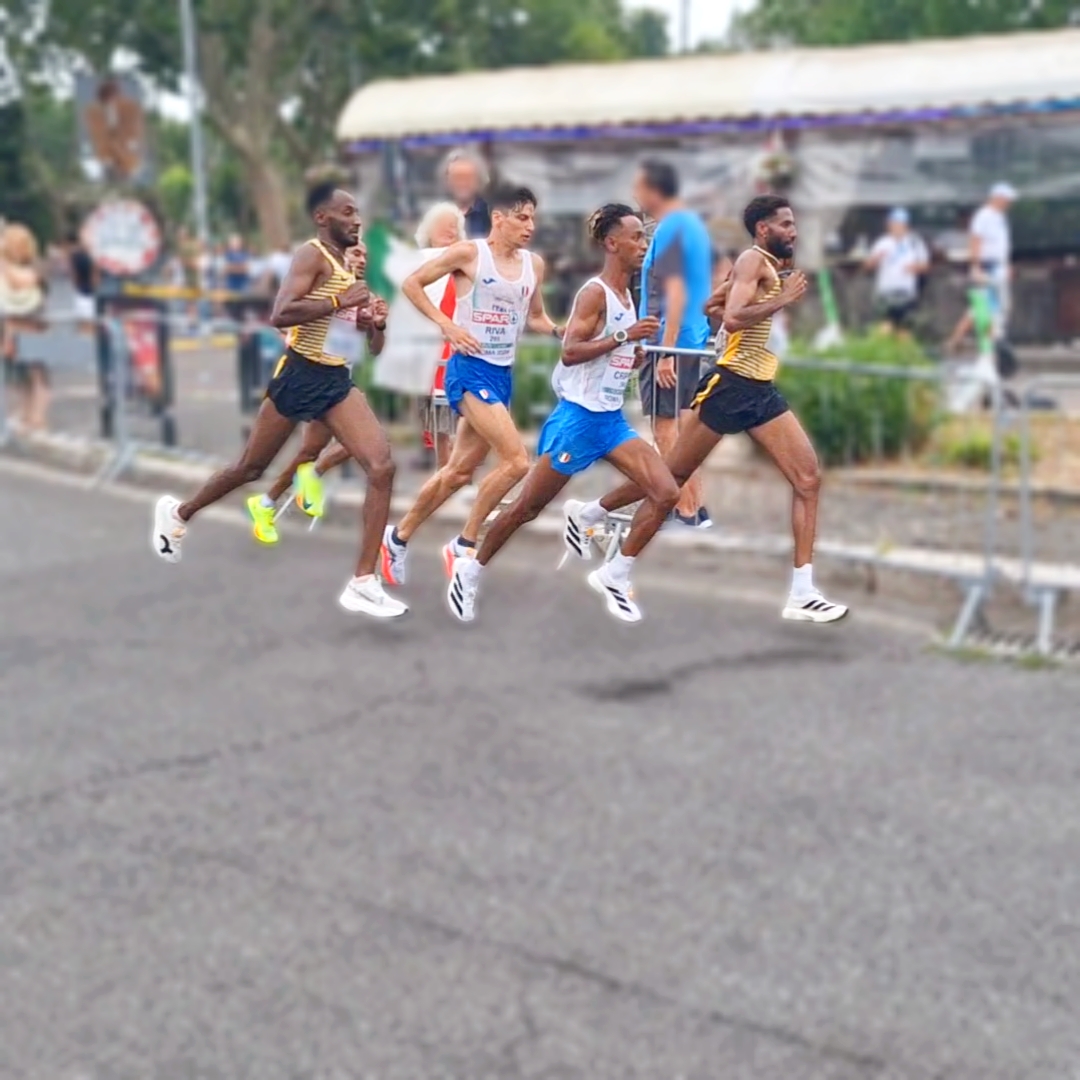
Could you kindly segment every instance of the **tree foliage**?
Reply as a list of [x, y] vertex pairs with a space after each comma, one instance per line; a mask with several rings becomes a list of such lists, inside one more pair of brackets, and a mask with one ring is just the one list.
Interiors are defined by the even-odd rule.
[[731, 35], [737, 44], [766, 46], [791, 44], [844, 46], [854, 44], [1056, 28], [1080, 24], [1080, 2], [1072, 0], [898, 0], [760, 0], [756, 7], [737, 18]]
[[[575, 60], [604, 60], [660, 52], [667, 47], [663, 18], [648, 12], [628, 17], [619, 0], [305, 0], [193, 0], [198, 33], [199, 70], [206, 119], [243, 165], [250, 197], [267, 241], [280, 244], [286, 237], [284, 178], [291, 167], [295, 171], [333, 154], [333, 128], [342, 105], [358, 83], [384, 77]], [[180, 88], [182, 68], [181, 30], [177, 0], [10, 0], [6, 11], [24, 47], [23, 66], [54, 70], [83, 64], [103, 73], [122, 49], [158, 86]]]

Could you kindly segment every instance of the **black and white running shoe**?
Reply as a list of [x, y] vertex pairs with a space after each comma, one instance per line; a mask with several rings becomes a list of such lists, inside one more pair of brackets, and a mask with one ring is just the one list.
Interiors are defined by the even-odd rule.
[[789, 596], [781, 616], [786, 620], [825, 623], [838, 621], [846, 616], [849, 610], [846, 606], [828, 601], [819, 591], [807, 596]]
[[608, 614], [621, 621], [632, 623], [640, 622], [643, 617], [640, 609], [633, 600], [633, 590], [629, 580], [619, 580], [611, 572], [607, 564], [588, 575], [588, 583], [594, 590], [604, 596], [607, 602]]
[[447, 602], [451, 612], [460, 622], [472, 622], [475, 617], [475, 600], [478, 589], [480, 566], [476, 563], [474, 557], [455, 557], [452, 567], [447, 593]]
[[579, 500], [567, 500], [564, 506], [564, 526], [563, 539], [567, 553], [585, 561], [592, 560], [592, 539], [597, 530], [597, 526], [588, 526], [581, 520], [581, 511], [587, 504]]

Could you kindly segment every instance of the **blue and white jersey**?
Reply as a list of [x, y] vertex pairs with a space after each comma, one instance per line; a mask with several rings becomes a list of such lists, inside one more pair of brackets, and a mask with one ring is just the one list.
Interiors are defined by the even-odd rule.
[[[560, 360], [553, 371], [552, 387], [559, 398], [576, 404], [592, 412], [610, 412], [622, 409], [630, 377], [634, 369], [636, 344], [628, 340], [610, 352], [585, 363], [567, 366]], [[575, 307], [585, 289], [598, 284], [603, 288], [606, 298], [606, 317], [603, 325], [593, 340], [599, 340], [612, 335], [619, 330], [628, 330], [637, 320], [632, 298], [628, 293], [622, 298], [597, 276], [584, 285], [575, 298]]]

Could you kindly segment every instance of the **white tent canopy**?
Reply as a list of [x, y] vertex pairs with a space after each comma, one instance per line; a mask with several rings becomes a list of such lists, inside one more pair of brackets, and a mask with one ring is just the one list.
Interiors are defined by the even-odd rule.
[[1080, 29], [832, 49], [820, 48], [512, 69], [373, 82], [354, 93], [339, 118], [336, 135], [341, 143], [514, 130], [652, 125], [791, 116], [830, 116], [1070, 100], [1080, 97]]

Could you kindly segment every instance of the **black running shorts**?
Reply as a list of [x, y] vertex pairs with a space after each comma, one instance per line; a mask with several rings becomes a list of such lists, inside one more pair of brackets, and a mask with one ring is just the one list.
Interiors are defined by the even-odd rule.
[[319, 420], [347, 397], [353, 387], [350, 371], [345, 365], [330, 365], [313, 362], [289, 347], [281, 358], [267, 387], [266, 395], [283, 417], [297, 422]]
[[745, 432], [761, 426], [789, 411], [789, 405], [772, 381], [754, 380], [724, 368], [715, 367], [700, 381], [694, 401], [701, 422], [716, 434], [729, 435]]

